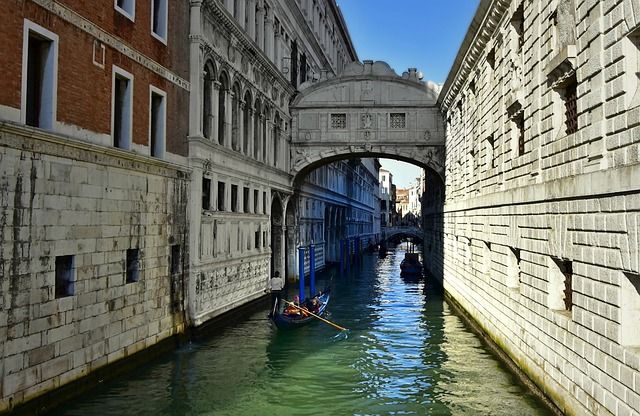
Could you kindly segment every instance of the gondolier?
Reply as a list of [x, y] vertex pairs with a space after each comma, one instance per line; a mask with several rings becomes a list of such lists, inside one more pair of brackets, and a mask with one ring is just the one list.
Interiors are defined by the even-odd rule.
[[269, 288], [271, 295], [271, 303], [270, 316], [271, 316], [276, 306], [280, 299], [281, 293], [284, 286], [284, 281], [280, 276], [279, 271], [275, 271], [274, 276], [270, 279]]

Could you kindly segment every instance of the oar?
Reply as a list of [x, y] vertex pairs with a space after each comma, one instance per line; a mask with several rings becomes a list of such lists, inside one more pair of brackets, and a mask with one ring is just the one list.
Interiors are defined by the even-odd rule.
[[305, 312], [314, 317], [334, 327], [339, 330], [344, 331], [348, 330], [347, 329], [336, 324], [311, 312], [307, 309], [299, 306], [294, 303], [287, 300], [283, 299], [284, 302], [300, 310]]

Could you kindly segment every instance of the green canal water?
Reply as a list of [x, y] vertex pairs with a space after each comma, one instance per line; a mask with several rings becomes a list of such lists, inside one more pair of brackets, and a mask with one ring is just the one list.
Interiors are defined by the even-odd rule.
[[328, 318], [350, 329], [348, 333], [339, 334], [332, 328], [319, 322], [289, 332], [277, 331], [266, 318], [267, 309], [256, 312], [245, 320], [203, 339], [190, 343], [150, 364], [115, 380], [103, 383], [96, 388], [55, 411], [54, 415], [243, 415], [510, 415], [546, 415], [550, 414], [492, 355], [451, 310], [431, 283], [406, 281], [400, 276], [399, 265], [404, 255], [403, 247], [397, 246], [383, 260], [374, 255], [365, 255], [359, 267], [353, 266], [349, 272], [328, 271], [321, 276], [333, 289]]

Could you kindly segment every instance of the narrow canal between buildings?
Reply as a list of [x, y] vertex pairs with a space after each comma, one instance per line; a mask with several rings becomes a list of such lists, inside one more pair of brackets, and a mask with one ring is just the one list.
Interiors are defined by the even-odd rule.
[[323, 273], [319, 286], [329, 282], [333, 290], [327, 317], [351, 330], [341, 336], [331, 327], [319, 322], [289, 332], [277, 331], [266, 318], [267, 309], [256, 312], [246, 320], [185, 346], [134, 372], [105, 383], [56, 411], [55, 415], [265, 415], [541, 415], [550, 414], [492, 355], [451, 310], [431, 282], [403, 280], [399, 269], [405, 246], [397, 246], [382, 260], [376, 254], [364, 255], [360, 265], [343, 274], [336, 270]]

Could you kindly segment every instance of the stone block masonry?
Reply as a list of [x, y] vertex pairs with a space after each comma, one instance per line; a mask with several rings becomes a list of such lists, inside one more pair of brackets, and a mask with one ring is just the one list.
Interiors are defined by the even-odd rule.
[[640, 415], [640, 282], [639, 230], [640, 212], [640, 126], [638, 119], [640, 81], [637, 75], [640, 55], [638, 2], [630, 1], [505, 1], [483, 0], [438, 100], [447, 120], [446, 193], [444, 211], [432, 210], [427, 219], [426, 259], [431, 273], [441, 280], [446, 290], [562, 411], [569, 415]]
[[[171, 270], [171, 261], [186, 264], [182, 259], [188, 253], [186, 212], [189, 178], [188, 172], [166, 162], [114, 149], [100, 148], [33, 129], [2, 123], [0, 127], [0, 337], [0, 411], [36, 397], [180, 332], [185, 329], [184, 299], [181, 282], [183, 267]], [[70, 287], [62, 294], [56, 269], [61, 267], [60, 258], [71, 256]], [[139, 253], [136, 261], [127, 263], [128, 249]], [[178, 252], [181, 259], [172, 259], [170, 254]], [[133, 268], [137, 271], [136, 279], [130, 279]]]

